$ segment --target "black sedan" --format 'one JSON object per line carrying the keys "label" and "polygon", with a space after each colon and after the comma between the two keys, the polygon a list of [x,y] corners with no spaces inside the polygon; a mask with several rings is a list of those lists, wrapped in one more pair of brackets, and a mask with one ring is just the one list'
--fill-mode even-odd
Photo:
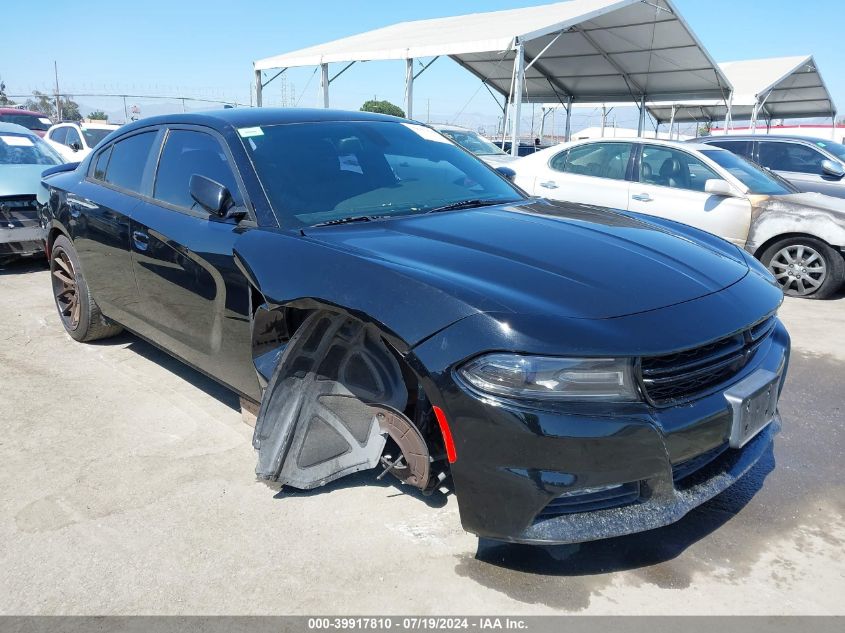
{"label": "black sedan", "polygon": [[780,425],[777,403],[787,371],[789,337],[776,315],[783,296],[770,274],[748,254],[716,237],[679,224],[599,208],[529,199],[501,175],[427,126],[387,116],[329,111],[247,109],[144,119],[112,133],[81,165],[60,167],[43,179],[50,192],[49,249],[53,288],[62,323],[74,340],[90,341],[130,330],[238,392],[246,405],[260,406],[254,437],[259,478],[306,490],[358,471],[377,468],[426,493],[445,488],[455,491],[464,527],[477,535],[518,542],[577,542],[640,531],[671,523],[737,481],[769,448]]}

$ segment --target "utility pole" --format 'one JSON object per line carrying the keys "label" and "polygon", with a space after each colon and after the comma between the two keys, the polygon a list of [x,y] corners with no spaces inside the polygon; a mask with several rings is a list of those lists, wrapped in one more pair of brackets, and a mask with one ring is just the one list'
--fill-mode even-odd
{"label": "utility pole", "polygon": [[54,59],[55,86],[55,94],[56,106],[57,120],[60,121],[62,120],[62,113],[61,104],[59,96],[59,86],[57,68],[57,63]]}

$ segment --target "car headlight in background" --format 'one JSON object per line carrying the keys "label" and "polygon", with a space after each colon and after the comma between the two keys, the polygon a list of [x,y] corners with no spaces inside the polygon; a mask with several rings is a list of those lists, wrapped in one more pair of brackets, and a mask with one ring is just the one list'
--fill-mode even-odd
{"label": "car headlight in background", "polygon": [[484,393],[512,398],[536,400],[583,401],[617,401],[628,402],[640,400],[634,378],[632,359],[586,359],[547,357],[499,353],[494,353],[479,357],[466,363],[458,369],[459,376],[469,384]]}

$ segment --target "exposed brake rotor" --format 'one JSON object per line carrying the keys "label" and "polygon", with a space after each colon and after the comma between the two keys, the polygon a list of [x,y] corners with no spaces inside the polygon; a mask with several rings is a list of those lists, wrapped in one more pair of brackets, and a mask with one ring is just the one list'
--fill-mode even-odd
{"label": "exposed brake rotor", "polygon": [[430,475],[430,458],[427,445],[418,428],[406,417],[400,413],[392,410],[380,408],[376,417],[382,432],[386,432],[399,448],[399,455],[386,454],[382,456],[381,463],[385,468],[378,479],[389,473],[404,483],[425,490],[429,483]]}

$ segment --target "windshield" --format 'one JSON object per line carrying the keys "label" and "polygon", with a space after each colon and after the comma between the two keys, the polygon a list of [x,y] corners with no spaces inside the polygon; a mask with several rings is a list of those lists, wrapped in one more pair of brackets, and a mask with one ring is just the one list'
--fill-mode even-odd
{"label": "windshield", "polygon": [[476,133],[468,130],[448,129],[441,129],[440,132],[447,137],[467,150],[479,156],[494,155],[506,155],[504,151],[488,140]]}
{"label": "windshield", "polygon": [[423,213],[461,202],[474,201],[472,206],[521,200],[523,196],[500,175],[429,128],[415,124],[374,121],[352,121],[270,125],[262,127],[240,128],[239,133],[273,207],[283,226],[310,226],[357,216],[386,217]]}
{"label": "windshield", "polygon": [[95,129],[88,128],[82,130],[87,146],[91,148],[95,147],[98,143],[114,130],[97,128]]}
{"label": "windshield", "polygon": [[794,187],[779,177],[749,161],[727,150],[715,149],[713,150],[701,150],[702,154],[725,169],[749,188],[749,193],[759,195],[785,195],[798,192]]}
{"label": "windshield", "polygon": [[63,161],[57,153],[39,138],[27,135],[0,132],[0,165],[61,165]]}
{"label": "windshield", "polygon": [[845,145],[836,142],[822,141],[816,141],[815,144],[819,147],[827,151],[837,157],[837,158],[845,160]]}
{"label": "windshield", "polygon": [[10,123],[18,124],[31,130],[42,131],[46,131],[51,127],[52,123],[50,119],[44,116],[40,116],[28,114],[0,114],[0,121]]}

